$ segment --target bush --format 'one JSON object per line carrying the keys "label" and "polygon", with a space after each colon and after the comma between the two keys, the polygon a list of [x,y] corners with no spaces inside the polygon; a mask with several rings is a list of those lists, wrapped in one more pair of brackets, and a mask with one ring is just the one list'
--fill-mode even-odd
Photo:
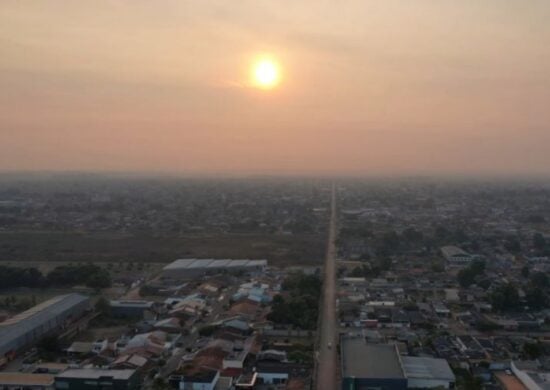
{"label": "bush", "polygon": [[283,289],[289,292],[289,296],[286,300],[280,295],[275,296],[272,305],[272,310],[268,317],[268,319],[276,323],[293,325],[302,329],[315,329],[317,325],[319,299],[321,291],[321,282],[318,276],[314,275],[305,275],[302,273],[297,273],[288,276],[283,284]]}
{"label": "bush", "polygon": [[205,337],[210,337],[216,330],[217,329],[216,326],[211,325],[208,325],[201,327],[198,332],[200,336]]}

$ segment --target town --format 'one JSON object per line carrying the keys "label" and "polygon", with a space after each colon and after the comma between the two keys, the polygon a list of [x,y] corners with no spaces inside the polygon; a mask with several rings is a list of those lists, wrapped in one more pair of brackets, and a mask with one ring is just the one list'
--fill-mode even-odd
{"label": "town", "polygon": [[[389,180],[270,180],[190,182],[166,181],[161,184],[130,180],[111,189],[103,182],[70,180],[63,185],[63,201],[57,195],[58,189],[46,189],[34,181],[9,183],[0,194],[0,217],[4,222],[0,234],[8,238],[0,249],[0,388],[11,389],[323,389],[325,374],[341,389],[548,389],[550,385],[550,317],[548,272],[550,267],[550,186],[540,182],[415,179]],[[96,253],[84,239],[111,235],[126,239]],[[31,252],[21,250],[15,239],[34,238],[47,231],[43,244],[37,239]],[[201,248],[185,246],[209,235],[217,238]],[[139,254],[132,260],[132,249],[124,246],[142,240]],[[59,243],[65,231],[81,238]],[[152,190],[155,195],[136,194],[127,188]],[[302,244],[290,250],[286,242],[295,238]],[[260,248],[247,246],[253,234]],[[328,292],[334,279],[334,297]],[[180,250],[182,256],[166,257]],[[235,243],[227,247],[227,236]],[[154,246],[164,242],[168,249]],[[331,310],[337,314],[331,324]]]}

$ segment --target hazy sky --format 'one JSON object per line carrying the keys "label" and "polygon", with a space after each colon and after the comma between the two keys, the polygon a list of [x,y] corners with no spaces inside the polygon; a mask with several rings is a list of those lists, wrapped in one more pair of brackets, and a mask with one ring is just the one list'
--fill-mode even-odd
{"label": "hazy sky", "polygon": [[[120,1],[1,0],[0,5],[0,170],[133,170],[182,172],[353,173],[357,174],[416,173],[547,173],[550,162],[550,0],[435,0],[281,1],[136,0]],[[258,53],[271,53],[283,69],[283,81],[276,89],[265,91],[248,87],[249,66]]]}

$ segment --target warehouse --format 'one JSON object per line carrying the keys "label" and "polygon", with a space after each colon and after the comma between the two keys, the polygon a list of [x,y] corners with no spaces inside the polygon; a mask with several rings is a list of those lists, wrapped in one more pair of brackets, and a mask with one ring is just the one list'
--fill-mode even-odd
{"label": "warehouse", "polygon": [[0,357],[12,357],[23,348],[30,346],[40,340],[44,336],[59,331],[75,320],[81,317],[84,311],[89,308],[89,298],[79,294],[69,294],[52,298],[1,323],[0,324]]}
{"label": "warehouse", "polygon": [[163,272],[163,277],[173,279],[188,279],[225,272],[229,273],[244,272],[263,272],[267,266],[267,260],[251,260],[245,259],[241,260],[225,259],[196,259],[179,259],[164,267]]}
{"label": "warehouse", "polygon": [[402,369],[397,351],[395,345],[379,344],[367,344],[363,338],[341,338],[342,385],[342,389],[359,388],[376,388],[382,390],[407,390],[407,380]]}
{"label": "warehouse", "polygon": [[382,390],[404,390],[408,389],[453,388],[455,383],[455,376],[445,359],[404,356],[400,355],[395,345],[389,344],[371,344],[366,342],[364,338],[356,337],[344,337],[341,339],[342,389],[357,388],[376,388]]}

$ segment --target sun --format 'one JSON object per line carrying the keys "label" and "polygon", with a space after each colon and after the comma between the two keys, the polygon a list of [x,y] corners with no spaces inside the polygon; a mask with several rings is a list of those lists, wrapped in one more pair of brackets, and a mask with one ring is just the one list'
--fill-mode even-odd
{"label": "sun", "polygon": [[262,58],[255,62],[252,68],[252,76],[253,84],[258,87],[265,89],[270,89],[278,85],[280,78],[280,72],[278,64],[274,60],[270,58]]}

